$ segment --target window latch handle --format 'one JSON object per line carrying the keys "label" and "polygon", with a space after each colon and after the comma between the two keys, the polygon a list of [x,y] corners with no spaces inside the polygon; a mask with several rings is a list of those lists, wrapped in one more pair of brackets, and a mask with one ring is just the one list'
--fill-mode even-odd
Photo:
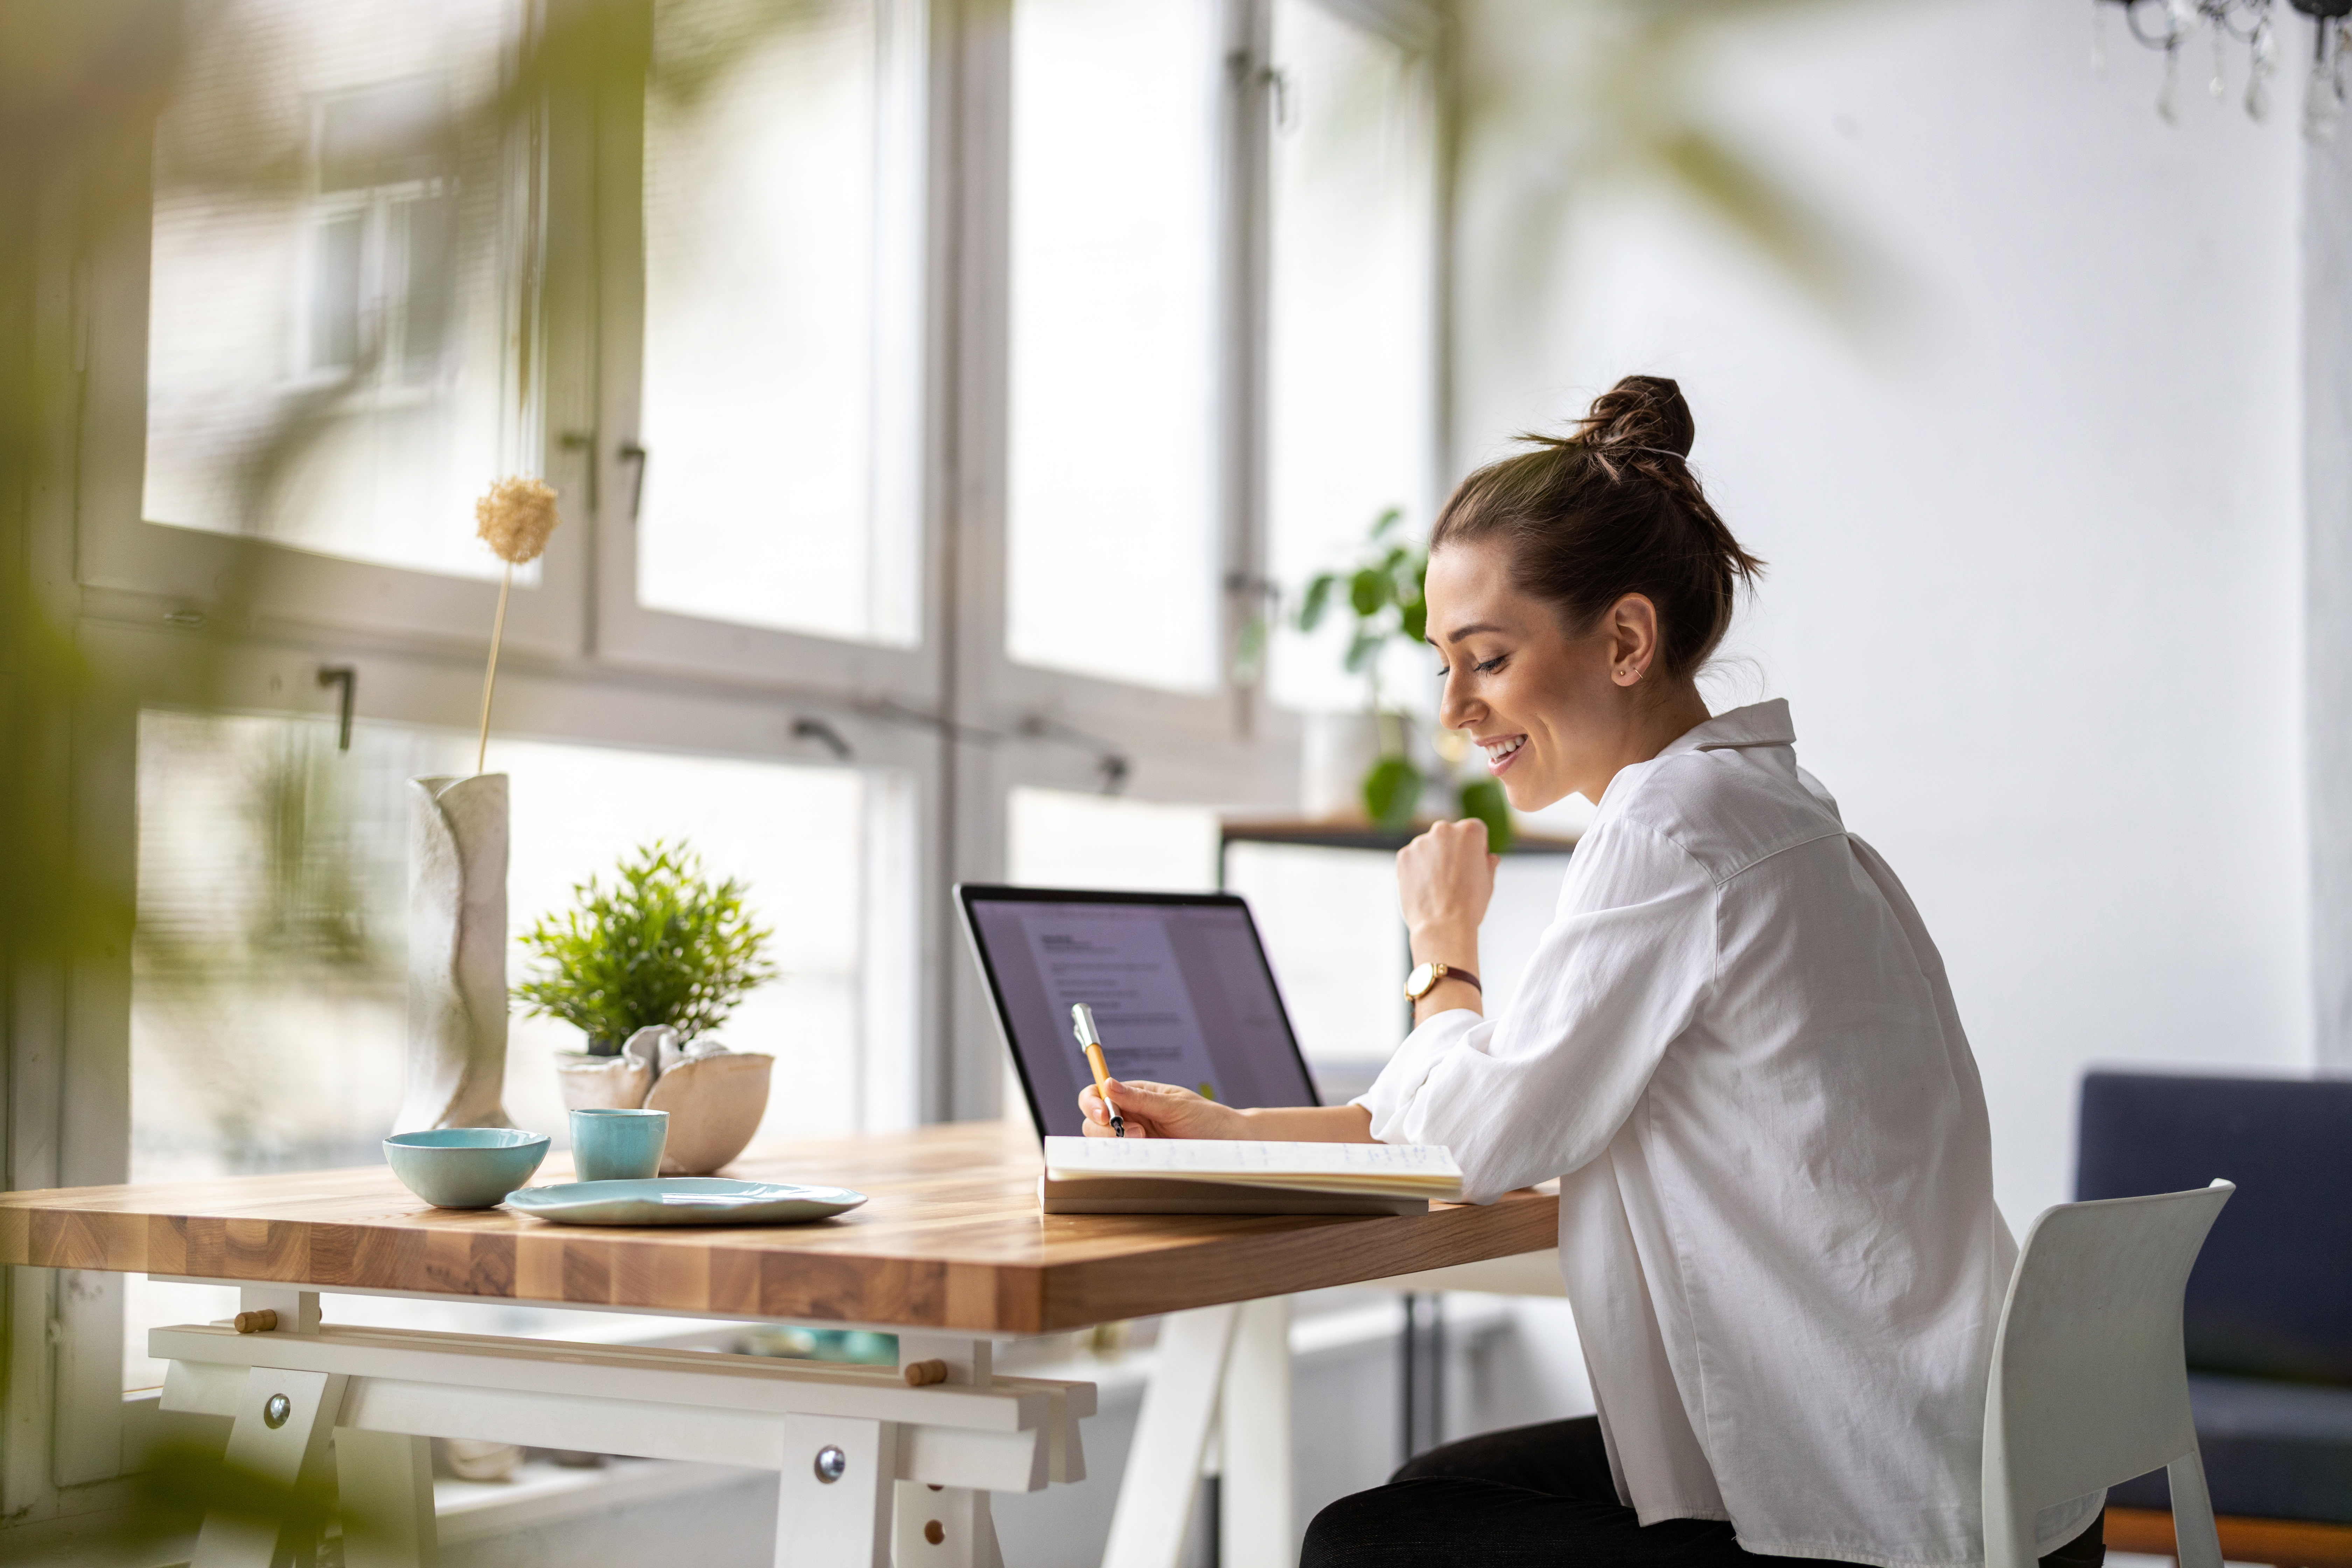
{"label": "window latch handle", "polygon": [[649,459],[648,449],[635,441],[625,441],[618,447],[616,455],[620,460],[634,464],[634,479],[629,516],[633,524],[640,514],[646,471]]}
{"label": "window latch handle", "polygon": [[321,688],[339,687],[338,751],[349,752],[355,702],[356,669],[352,666],[321,667],[316,672],[316,682]]}

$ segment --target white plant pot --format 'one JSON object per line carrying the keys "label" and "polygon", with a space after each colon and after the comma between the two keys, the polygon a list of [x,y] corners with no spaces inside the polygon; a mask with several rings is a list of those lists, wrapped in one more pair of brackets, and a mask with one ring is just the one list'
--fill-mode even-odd
{"label": "white plant pot", "polygon": [[728,1053],[692,1058],[663,1070],[644,1101],[646,1109],[668,1110],[670,1121],[660,1168],[664,1175],[711,1174],[740,1153],[755,1134],[769,1100],[773,1057],[761,1053]]}
{"label": "white plant pot", "polygon": [[1302,811],[1309,820],[1360,817],[1364,812],[1361,795],[1361,783],[1381,754],[1380,721],[1374,713],[1315,713],[1305,716],[1302,765]]}
{"label": "white plant pot", "polygon": [[406,1094],[394,1126],[395,1132],[447,1127],[509,1127],[502,1103],[508,1028],[506,883],[509,854],[509,779],[502,773],[459,777],[419,777],[409,781],[408,1071]]}
{"label": "white plant pot", "polygon": [[711,1174],[740,1153],[756,1133],[768,1102],[774,1058],[767,1054],[732,1052],[707,1039],[681,1048],[674,1030],[660,1026],[636,1030],[615,1058],[575,1052],[557,1052],[556,1067],[565,1109],[645,1109],[667,1110],[670,1117],[660,1170],[662,1175]]}

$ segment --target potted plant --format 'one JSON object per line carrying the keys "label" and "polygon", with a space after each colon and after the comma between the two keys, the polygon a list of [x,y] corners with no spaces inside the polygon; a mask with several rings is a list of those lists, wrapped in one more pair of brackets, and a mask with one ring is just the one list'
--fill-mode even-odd
{"label": "potted plant", "polygon": [[[1412,756],[1406,741],[1416,717],[1383,691],[1381,668],[1384,651],[1398,639],[1418,649],[1426,637],[1427,549],[1400,533],[1402,510],[1391,507],[1375,519],[1356,564],[1348,569],[1322,572],[1308,581],[1299,600],[1294,622],[1301,633],[1313,633],[1338,604],[1354,621],[1343,661],[1344,669],[1367,679],[1369,712],[1378,729],[1379,751],[1362,778],[1359,792],[1368,817],[1383,826],[1399,830],[1411,826],[1429,779]],[[1507,799],[1496,780],[1486,776],[1460,783],[1455,795],[1460,816],[1486,821],[1491,847],[1498,852],[1508,847],[1513,829]],[[1459,761],[1464,750],[1440,751],[1449,762]]]}
{"label": "potted plant", "polygon": [[613,1058],[639,1029],[667,1026],[688,1043],[717,1027],[751,989],[776,976],[765,952],[772,933],[755,925],[745,907],[745,887],[733,878],[715,883],[703,876],[699,856],[688,844],[656,840],[620,863],[609,889],[593,876],[574,887],[574,906],[543,916],[520,942],[545,970],[513,988],[527,1013],[571,1023],[588,1037],[588,1055]]}
{"label": "potted plant", "polygon": [[593,877],[575,886],[572,906],[543,916],[520,942],[540,970],[513,989],[527,1014],[569,1022],[588,1037],[586,1051],[559,1053],[558,1069],[569,1108],[641,1106],[672,1112],[663,1171],[703,1174],[735,1156],[753,1134],[765,1107],[772,1056],[729,1051],[710,1035],[751,990],[777,975],[766,953],[772,933],[754,922],[739,879],[711,880],[690,845],[657,840],[620,861],[610,887]]}

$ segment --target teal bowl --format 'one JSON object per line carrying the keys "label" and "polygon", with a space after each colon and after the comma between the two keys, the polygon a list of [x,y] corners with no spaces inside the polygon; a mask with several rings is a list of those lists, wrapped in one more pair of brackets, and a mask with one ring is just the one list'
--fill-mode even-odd
{"label": "teal bowl", "polygon": [[549,1152],[549,1136],[513,1129],[455,1128],[397,1133],[384,1139],[385,1158],[395,1174],[411,1192],[435,1206],[457,1209],[478,1209],[497,1206],[510,1193],[525,1185]]}

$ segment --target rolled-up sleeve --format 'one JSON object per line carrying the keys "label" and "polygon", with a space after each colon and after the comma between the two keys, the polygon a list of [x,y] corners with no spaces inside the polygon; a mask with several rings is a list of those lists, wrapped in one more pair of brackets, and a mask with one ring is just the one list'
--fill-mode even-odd
{"label": "rolled-up sleeve", "polygon": [[1562,908],[1538,944],[1511,1007],[1496,1019],[1457,1009],[1435,1015],[1414,1029],[1364,1097],[1376,1141],[1446,1145],[1464,1171],[1465,1197],[1485,1204],[1515,1188],[1573,1172],[1600,1153],[1631,1114],[1668,1045],[1688,1026],[1716,977],[1717,889],[1688,853],[1640,825],[1620,820],[1589,834],[1580,846]]}

